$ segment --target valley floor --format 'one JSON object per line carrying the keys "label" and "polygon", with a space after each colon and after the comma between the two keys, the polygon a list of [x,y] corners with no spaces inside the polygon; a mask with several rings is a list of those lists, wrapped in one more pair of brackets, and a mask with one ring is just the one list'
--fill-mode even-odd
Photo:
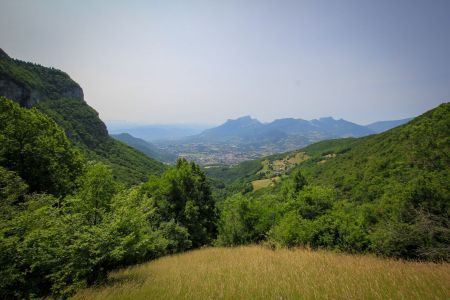
{"label": "valley floor", "polygon": [[271,250],[257,245],[233,248],[206,248],[182,254],[165,257],[148,263],[110,273],[109,282],[103,286],[82,290],[76,295],[74,299],[450,299],[450,264],[419,263],[377,258],[370,256],[339,254],[323,251],[312,251],[300,249],[292,250]]}

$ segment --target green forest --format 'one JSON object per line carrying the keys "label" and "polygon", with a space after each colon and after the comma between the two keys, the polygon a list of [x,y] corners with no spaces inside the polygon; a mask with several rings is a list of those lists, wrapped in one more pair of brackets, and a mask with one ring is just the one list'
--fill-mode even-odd
{"label": "green forest", "polygon": [[211,192],[204,175],[197,165],[181,160],[159,177],[153,177],[139,185],[129,188],[123,183],[114,179],[111,167],[100,161],[89,160],[67,139],[62,128],[47,116],[35,109],[26,109],[2,97],[0,101],[0,141],[1,145],[0,160],[1,225],[0,230],[1,298],[10,297],[24,298],[51,294],[62,297],[70,295],[80,287],[100,281],[111,269],[151,259],[165,254],[172,253],[211,243],[216,235],[216,212]]}
{"label": "green forest", "polygon": [[178,159],[175,165],[167,166],[110,137],[98,114],[82,98],[65,97],[61,89],[77,86],[65,73],[0,56],[0,79],[12,80],[27,92],[40,91],[41,98],[32,108],[0,96],[0,278],[0,298],[70,297],[81,288],[104,282],[109,271],[163,256],[205,246],[233,246],[258,243],[273,249],[280,248],[303,247],[351,253],[370,253],[384,257],[441,262],[450,260],[450,103],[443,104],[406,124],[383,133],[365,137],[323,141],[299,150],[305,159],[289,168],[273,186],[253,191],[251,181],[263,178],[263,163],[281,159],[284,153],[230,167],[205,169],[184,159]]}

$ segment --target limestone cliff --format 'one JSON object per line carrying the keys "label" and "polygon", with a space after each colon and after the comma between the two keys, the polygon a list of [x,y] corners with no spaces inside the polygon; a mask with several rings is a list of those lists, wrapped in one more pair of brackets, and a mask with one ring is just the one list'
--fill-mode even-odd
{"label": "limestone cliff", "polygon": [[59,70],[52,68],[47,68],[39,65],[10,58],[1,48],[0,50],[0,94],[10,99],[15,101],[28,108],[36,105],[42,100],[49,99],[72,98],[80,99],[84,100],[83,89],[65,73]]}

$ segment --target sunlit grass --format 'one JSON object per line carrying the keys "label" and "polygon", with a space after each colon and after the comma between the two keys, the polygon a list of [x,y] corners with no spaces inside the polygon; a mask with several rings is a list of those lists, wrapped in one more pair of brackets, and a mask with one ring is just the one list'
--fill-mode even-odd
{"label": "sunlit grass", "polygon": [[164,257],[152,262],[111,273],[109,283],[103,286],[83,290],[74,298],[79,299],[450,299],[450,264],[408,262],[384,259],[368,256],[354,256],[322,251],[296,250],[272,250],[258,246],[248,246],[235,248],[206,248],[178,255]]}
{"label": "sunlit grass", "polygon": [[275,185],[276,182],[280,181],[280,177],[275,177],[273,178],[256,180],[252,182],[253,191],[254,191],[267,187]]}

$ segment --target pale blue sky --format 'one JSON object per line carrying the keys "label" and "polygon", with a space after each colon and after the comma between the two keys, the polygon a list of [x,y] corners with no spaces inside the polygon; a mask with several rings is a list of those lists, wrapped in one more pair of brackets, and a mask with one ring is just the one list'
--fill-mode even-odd
{"label": "pale blue sky", "polygon": [[124,120],[148,123],[178,123],[187,122],[220,123],[229,118],[250,115],[264,121],[285,117],[310,119],[325,116],[333,116],[364,124],[374,121],[414,116],[450,99],[450,0],[332,1],[134,1],[0,0],[0,46],[13,57],[63,69],[83,87],[87,102],[96,109],[104,120]]}

